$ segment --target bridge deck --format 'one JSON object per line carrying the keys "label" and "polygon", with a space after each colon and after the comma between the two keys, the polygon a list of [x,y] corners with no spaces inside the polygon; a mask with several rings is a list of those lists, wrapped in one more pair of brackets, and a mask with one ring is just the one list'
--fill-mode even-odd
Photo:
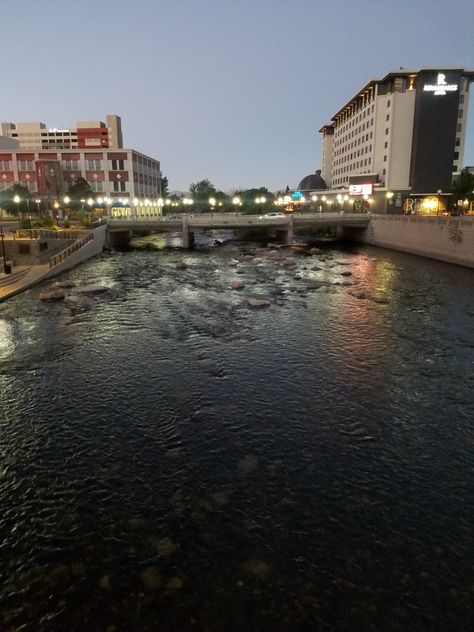
{"label": "bridge deck", "polygon": [[137,229],[161,231],[180,231],[184,228],[189,231],[198,230],[225,229],[263,227],[286,230],[292,223],[294,228],[303,227],[317,227],[342,226],[367,227],[370,215],[366,213],[349,214],[345,213],[327,213],[297,214],[281,217],[267,217],[255,215],[217,214],[207,213],[196,215],[184,215],[178,218],[162,217],[158,216],[154,217],[129,216],[108,218],[107,223],[108,229],[112,231],[124,231]]}

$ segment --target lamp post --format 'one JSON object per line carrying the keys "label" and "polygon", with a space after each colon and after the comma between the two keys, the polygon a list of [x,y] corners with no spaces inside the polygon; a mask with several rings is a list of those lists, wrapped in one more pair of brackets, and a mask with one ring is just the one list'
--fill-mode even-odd
{"label": "lamp post", "polygon": [[[232,200],[232,203],[234,207],[234,209],[236,209],[238,208],[236,207],[241,205],[241,202],[240,197],[236,196],[234,196]],[[237,214],[237,210],[235,210],[236,215]]]}
{"label": "lamp post", "polygon": [[265,204],[266,200],[266,199],[263,195],[262,197],[258,197],[255,199],[255,203],[258,205],[258,210],[260,214],[262,211],[262,206]]}
{"label": "lamp post", "polygon": [[69,196],[65,196],[64,198],[65,210],[65,215],[64,219],[67,220],[69,219],[68,214],[69,216],[68,210],[68,206],[70,202],[70,198]]}
{"label": "lamp post", "polygon": [[17,206],[17,217],[19,225],[20,227],[20,213],[19,206],[21,199],[19,195],[15,195],[13,199]]}
{"label": "lamp post", "polygon": [[59,205],[58,201],[55,201],[54,205],[53,205],[56,212],[56,221],[58,228],[59,226]]}
{"label": "lamp post", "polygon": [[0,236],[2,244],[2,253],[3,257],[4,273],[6,274],[11,273],[11,267],[7,265],[6,255],[5,251],[4,240],[3,227],[0,227]]}
{"label": "lamp post", "polygon": [[214,197],[210,197],[212,198],[209,198],[209,202],[211,209],[210,207],[211,212],[214,212],[216,203],[216,199]]}
{"label": "lamp post", "polygon": [[437,189],[437,211],[436,215],[438,216],[439,214],[440,200],[440,196],[442,192],[443,191],[439,189],[438,191]]}
{"label": "lamp post", "polygon": [[37,205],[38,215],[40,215],[40,207],[41,199],[37,198],[35,201]]}

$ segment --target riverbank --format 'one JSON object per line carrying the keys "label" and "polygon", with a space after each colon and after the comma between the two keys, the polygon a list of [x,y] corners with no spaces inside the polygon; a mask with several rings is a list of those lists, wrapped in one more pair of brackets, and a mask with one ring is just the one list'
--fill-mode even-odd
{"label": "riverbank", "polygon": [[467,267],[474,268],[474,217],[430,217],[391,215],[371,215],[369,227],[362,229],[342,229],[341,234],[358,242],[430,258]]}
{"label": "riverbank", "polygon": [[15,266],[10,274],[0,273],[0,302],[5,300],[47,279],[55,276],[99,254],[103,251],[105,240],[106,226],[104,225],[92,230],[93,238],[82,245],[76,251],[71,247],[71,252],[67,254],[62,261],[50,267],[49,262],[43,264],[27,266]]}

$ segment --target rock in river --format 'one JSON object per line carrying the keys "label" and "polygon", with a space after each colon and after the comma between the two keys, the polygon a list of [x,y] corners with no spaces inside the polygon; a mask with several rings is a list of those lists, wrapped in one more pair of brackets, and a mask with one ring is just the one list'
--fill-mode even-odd
{"label": "rock in river", "polygon": [[43,301],[48,300],[60,300],[65,298],[65,293],[61,290],[54,290],[50,291],[42,292],[39,295],[39,299]]}
{"label": "rock in river", "polygon": [[261,308],[266,307],[271,305],[271,301],[270,301],[266,299],[260,299],[250,298],[248,299],[247,300],[247,305],[252,308]]}

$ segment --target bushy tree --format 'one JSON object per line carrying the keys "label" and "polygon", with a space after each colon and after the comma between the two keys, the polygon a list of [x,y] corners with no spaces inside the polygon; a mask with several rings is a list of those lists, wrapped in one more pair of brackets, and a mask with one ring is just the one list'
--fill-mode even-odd
{"label": "bushy tree", "polygon": [[[269,210],[273,210],[274,195],[265,187],[258,188],[254,188],[243,190],[239,190],[234,193],[241,199],[242,204],[241,211],[246,214],[253,214],[263,212],[268,212]],[[256,202],[257,197],[259,199],[265,198],[265,202]]]}
{"label": "bushy tree", "polygon": [[[31,203],[32,197],[28,189],[19,183],[15,183],[8,189],[0,191],[0,207],[4,208],[9,213],[13,215],[17,215],[18,209],[21,213],[28,211],[28,203]],[[21,200],[18,205],[15,203],[13,199],[17,194]]]}
{"label": "bushy tree", "polygon": [[454,182],[452,187],[452,191],[455,197],[470,200],[474,198],[474,175],[466,168],[464,168]]}
{"label": "bushy tree", "polygon": [[164,197],[168,196],[169,192],[168,186],[169,188],[168,179],[168,178],[164,176],[161,176],[161,196]]}

